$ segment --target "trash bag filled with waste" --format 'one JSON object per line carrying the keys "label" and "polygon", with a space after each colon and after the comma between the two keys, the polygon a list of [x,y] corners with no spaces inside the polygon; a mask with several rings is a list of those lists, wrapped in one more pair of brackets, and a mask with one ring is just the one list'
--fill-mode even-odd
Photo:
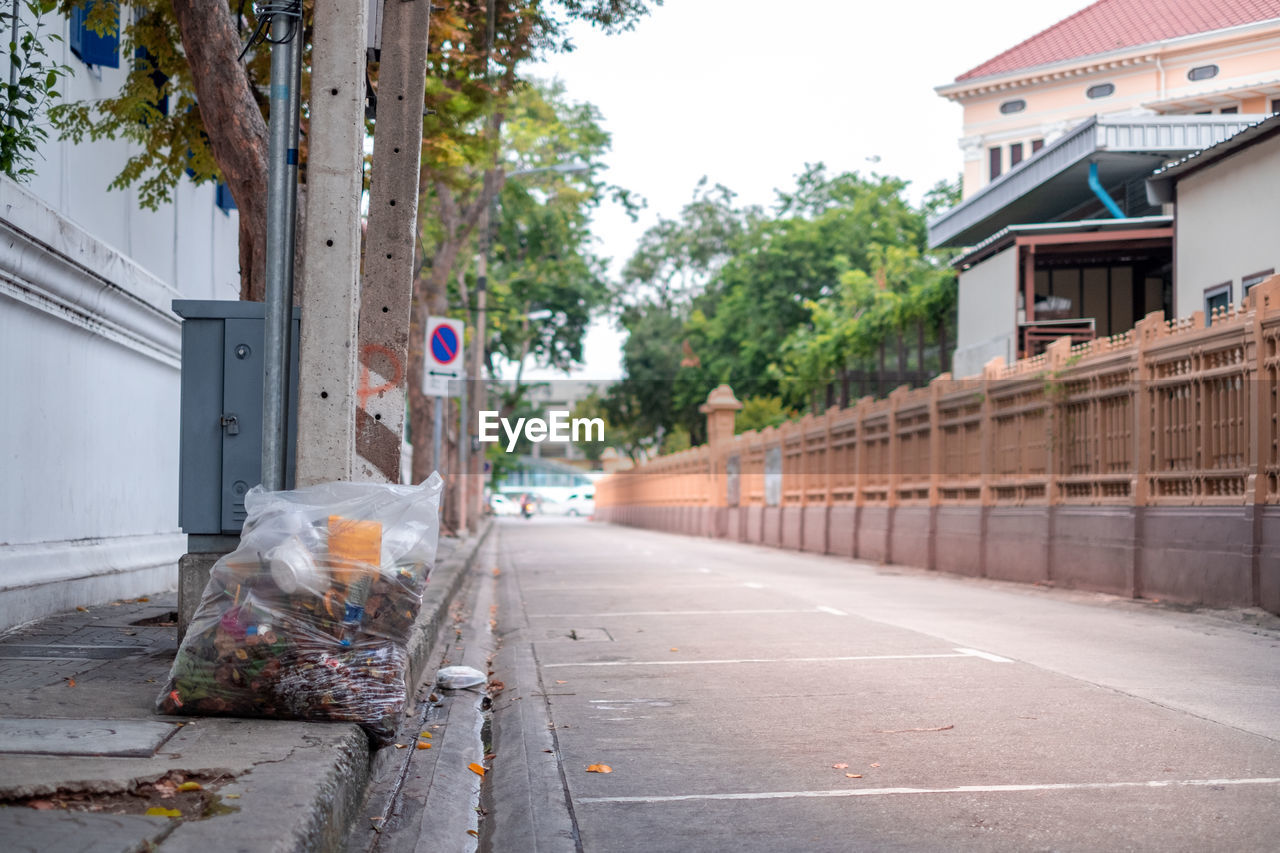
{"label": "trash bag filled with waste", "polygon": [[165,714],[221,715],[357,722],[381,744],[392,739],[407,701],[408,642],[436,554],[442,480],[436,474],[420,486],[339,482],[280,492],[251,489],[245,499],[247,515],[239,547],[216,562],[198,609],[181,644],[156,709]]}

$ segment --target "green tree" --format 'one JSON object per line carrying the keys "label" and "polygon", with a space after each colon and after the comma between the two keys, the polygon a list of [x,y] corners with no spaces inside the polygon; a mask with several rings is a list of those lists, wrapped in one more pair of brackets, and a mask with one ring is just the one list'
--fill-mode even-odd
{"label": "green tree", "polygon": [[[240,212],[241,298],[261,300],[265,270],[265,203],[267,176],[266,88],[269,81],[269,52],[261,42],[240,60],[244,40],[261,24],[253,5],[233,0],[133,0],[129,20],[120,27],[120,0],[56,0],[60,12],[67,15],[75,6],[88,9],[88,25],[100,33],[119,31],[122,55],[132,57],[125,83],[118,94],[98,100],[60,104],[53,112],[54,123],[68,140],[125,139],[135,144],[132,155],[110,186],[136,188],[143,206],[154,207],[169,199],[173,189],[188,173],[196,183],[225,179]],[[435,112],[424,121],[424,174],[428,185],[451,176],[437,165],[492,164],[503,103],[519,82],[520,68],[543,53],[572,49],[565,30],[572,21],[585,21],[610,33],[629,29],[661,0],[455,0],[433,10],[430,40],[429,80],[426,106]],[[309,87],[311,3],[303,2],[303,98]],[[303,111],[299,177],[305,186],[307,114]],[[439,292],[443,292],[454,258],[440,267]],[[157,107],[168,98],[167,114]],[[369,72],[376,84],[376,63]],[[490,63],[502,70],[491,75]]]}
{"label": "green tree", "polygon": [[[10,82],[3,85],[3,98],[0,102],[0,172],[16,180],[25,181],[35,173],[34,159],[39,147],[49,137],[44,113],[49,105],[56,103],[61,96],[57,89],[59,82],[70,74],[69,66],[51,60],[47,47],[62,41],[61,34],[43,32],[43,15],[53,10],[54,4],[48,0],[10,0],[18,6],[14,13],[17,26],[8,45],[8,55],[11,71]],[[22,21],[22,11],[28,20]]]}

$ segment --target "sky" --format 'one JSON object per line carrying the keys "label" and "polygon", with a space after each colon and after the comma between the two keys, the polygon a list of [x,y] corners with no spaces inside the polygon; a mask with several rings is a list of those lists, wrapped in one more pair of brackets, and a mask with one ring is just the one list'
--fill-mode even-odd
{"label": "sky", "polygon": [[[634,225],[618,208],[603,209],[594,219],[599,253],[613,259],[614,271],[629,257],[643,231],[661,216],[675,218],[703,175],[734,190],[743,204],[772,204],[775,188],[789,188],[807,163],[825,162],[830,172],[876,172],[908,179],[913,202],[940,180],[956,178],[961,170],[961,107],[938,96],[933,89],[1084,7],[1090,0],[984,0],[869,3],[864,0],[667,0],[631,32],[607,37],[584,26],[571,30],[576,51],[551,57],[531,72],[537,77],[561,79],[571,99],[595,103],[613,140],[604,180],[630,189],[647,199],[648,207]],[[621,377],[620,350],[625,337],[608,317],[599,319],[588,334],[580,378],[605,379]],[[525,369],[531,379],[563,378],[563,373]]]}

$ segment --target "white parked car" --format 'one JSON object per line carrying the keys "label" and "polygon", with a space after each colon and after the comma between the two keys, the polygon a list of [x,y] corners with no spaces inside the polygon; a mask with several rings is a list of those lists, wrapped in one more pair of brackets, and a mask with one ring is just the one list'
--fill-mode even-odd
{"label": "white parked car", "polygon": [[500,494],[493,494],[489,500],[489,505],[492,512],[495,516],[520,515],[520,510],[519,505],[516,499],[509,498]]}
{"label": "white parked car", "polygon": [[594,512],[594,490],[576,492],[568,496],[564,502],[566,515],[573,516],[591,516]]}

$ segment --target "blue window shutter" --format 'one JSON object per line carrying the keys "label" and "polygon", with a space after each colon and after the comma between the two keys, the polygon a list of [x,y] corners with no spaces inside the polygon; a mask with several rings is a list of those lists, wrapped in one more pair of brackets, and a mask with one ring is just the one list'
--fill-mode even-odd
{"label": "blue window shutter", "polygon": [[93,6],[93,0],[87,4],[73,8],[70,21],[70,46],[73,53],[88,65],[113,68],[119,68],[119,5],[114,6],[114,32],[100,35],[87,26],[87,19]]}
{"label": "blue window shutter", "polygon": [[219,181],[216,186],[215,199],[215,205],[225,213],[237,209],[234,199],[228,185],[225,182]]}

